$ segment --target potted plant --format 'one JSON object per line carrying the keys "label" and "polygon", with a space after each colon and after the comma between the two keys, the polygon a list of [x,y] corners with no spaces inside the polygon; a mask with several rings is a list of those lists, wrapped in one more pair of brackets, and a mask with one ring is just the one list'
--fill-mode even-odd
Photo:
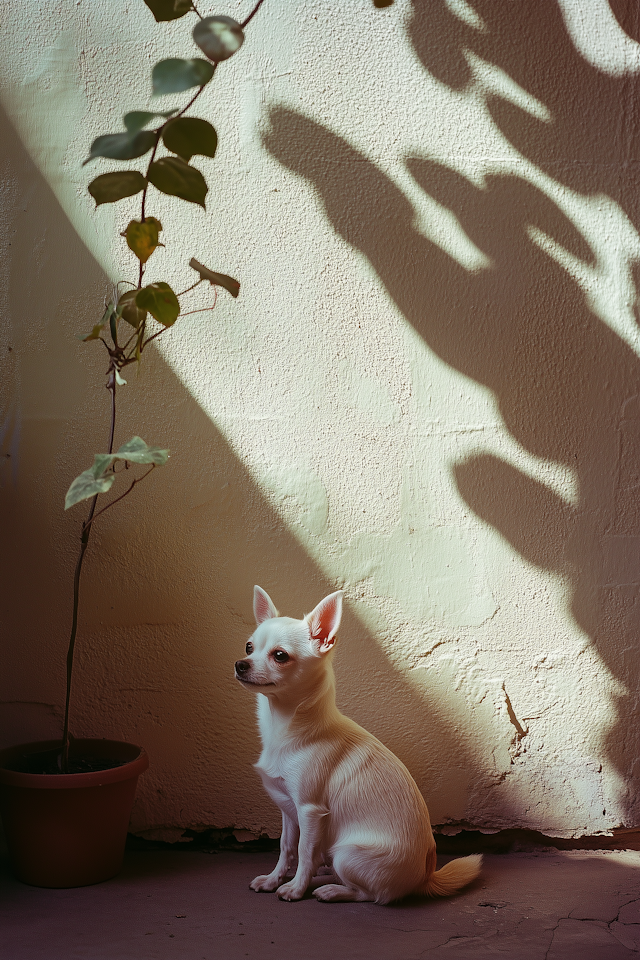
{"label": "potted plant", "polygon": [[[112,877],[120,870],[137,778],[149,766],[146,754],[140,747],[120,741],[71,738],[69,720],[82,569],[94,524],[168,459],[168,452],[135,436],[115,449],[117,391],[127,383],[123,374],[128,366],[139,367],[151,342],[172,328],[179,317],[212,308],[212,304],[183,313],[179,299],[205,281],[238,297],[239,285],[233,278],[210,270],[193,257],[189,264],[199,278],[177,295],[166,281],[145,282],[146,263],[160,244],[161,221],[149,213],[150,188],[204,207],[208,189],[205,178],[191,162],[193,156],[215,157],[217,133],[207,120],[186,115],[212,79],[219,64],[241,48],[245,28],[264,0],[260,0],[242,24],[227,17],[202,17],[190,0],[143,0],[158,21],[170,21],[194,12],[198,19],[192,35],[204,58],[162,60],[152,68],[153,97],[190,91],[190,98],[184,107],[163,112],[135,110],[124,115],[124,131],[96,138],[86,163],[100,157],[125,162],[149,155],[145,173],[131,169],[100,174],[87,187],[97,206],[141,194],[140,218],[131,220],[121,233],[137,261],[135,281],[119,281],[99,323],[79,339],[100,342],[107,355],[106,386],[111,399],[108,452],[96,455],[92,465],[73,481],[66,495],[65,509],[90,499],[89,513],[82,527],[73,584],[72,623],[68,648],[64,726],[61,740],[24,744],[0,752],[0,806],[13,870],[19,879],[38,886],[65,887],[95,883]],[[134,476],[124,491],[98,510],[99,497],[110,491],[118,476],[132,468]]]}

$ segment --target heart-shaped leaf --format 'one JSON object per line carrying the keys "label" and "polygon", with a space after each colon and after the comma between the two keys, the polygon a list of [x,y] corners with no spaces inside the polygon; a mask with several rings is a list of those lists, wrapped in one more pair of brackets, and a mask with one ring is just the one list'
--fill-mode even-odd
{"label": "heart-shaped leaf", "polygon": [[156,135],[151,131],[141,131],[137,131],[101,136],[95,139],[91,147],[89,156],[85,164],[98,157],[121,160],[129,160],[142,156],[154,147],[156,140]]}
{"label": "heart-shaped leaf", "polygon": [[155,447],[149,447],[140,437],[134,436],[119,448],[117,452],[110,454],[101,454],[95,455],[92,467],[85,471],[73,481],[66,495],[65,502],[65,510],[79,502],[109,490],[114,483],[115,475],[110,469],[116,460],[124,460],[138,464],[144,464],[165,465],[169,456],[169,450]]}
{"label": "heart-shaped leaf", "polygon": [[157,22],[170,21],[181,17],[193,9],[191,0],[144,0],[144,1],[153,14]]}
{"label": "heart-shaped leaf", "polygon": [[172,326],[180,312],[179,301],[171,288],[166,282],[157,282],[143,288],[136,293],[136,304],[140,309],[148,311],[159,322],[166,327]]}
{"label": "heart-shaped leaf", "polygon": [[152,88],[154,96],[182,92],[192,87],[205,85],[212,77],[215,69],[208,61],[198,58],[189,60],[177,59],[172,58],[161,61],[154,66],[152,72]]}
{"label": "heart-shaped leaf", "polygon": [[147,311],[140,308],[136,303],[137,290],[128,290],[119,298],[117,306],[117,314],[124,320],[137,330],[142,322],[146,319]]}
{"label": "heart-shaped leaf", "polygon": [[169,457],[169,450],[155,447],[150,447],[139,437],[135,436],[120,447],[118,451],[113,455],[113,459],[120,459],[140,464],[146,464],[153,463],[157,465],[164,465]]}
{"label": "heart-shaped leaf", "polygon": [[201,19],[195,27],[192,34],[195,42],[209,60],[218,63],[231,57],[241,46],[244,41],[244,35],[240,24],[228,16],[212,16]]}
{"label": "heart-shaped leaf", "polygon": [[165,194],[172,195],[205,207],[205,199],[208,189],[206,182],[200,171],[190,166],[178,157],[165,157],[151,164],[148,173],[148,179],[155,187]]}
{"label": "heart-shaped leaf", "polygon": [[189,266],[198,272],[203,280],[208,280],[213,285],[223,286],[236,299],[240,289],[240,283],[232,277],[212,271],[200,263],[194,257],[190,261]]}
{"label": "heart-shaped leaf", "polygon": [[163,229],[160,221],[152,217],[148,217],[142,222],[135,220],[130,221],[126,229],[125,233],[127,244],[132,251],[142,263],[146,263],[159,244],[159,232]]}
{"label": "heart-shaped leaf", "polygon": [[107,492],[113,484],[115,477],[112,473],[106,476],[101,476],[97,479],[92,468],[84,472],[73,481],[67,492],[65,499],[65,510],[81,501],[94,496],[97,494]]}
{"label": "heart-shaped leaf", "polygon": [[162,138],[167,149],[177,154],[188,163],[194,154],[214,157],[217,146],[217,133],[211,124],[204,119],[182,117],[168,122],[163,131]]}
{"label": "heart-shaped leaf", "polygon": [[123,171],[101,175],[94,179],[88,186],[88,190],[95,200],[97,205],[115,202],[123,198],[134,195],[144,189],[146,181],[142,174],[136,171]]}

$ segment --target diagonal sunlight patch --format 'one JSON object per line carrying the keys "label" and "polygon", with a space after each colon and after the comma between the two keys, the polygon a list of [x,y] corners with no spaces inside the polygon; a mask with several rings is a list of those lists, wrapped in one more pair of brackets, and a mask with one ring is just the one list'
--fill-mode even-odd
{"label": "diagonal sunlight patch", "polygon": [[594,248],[597,260],[591,265],[565,248],[556,240],[540,229],[531,225],[526,229],[530,239],[565,271],[582,291],[589,309],[626,343],[636,355],[640,357],[640,331],[635,314],[637,296],[633,276],[633,267],[640,259],[640,238],[632,225],[617,205],[607,197],[600,196],[582,202],[583,209],[590,204],[594,207],[594,223],[609,220],[609,228],[604,236],[601,230],[592,234],[589,239]]}
{"label": "diagonal sunlight patch", "polygon": [[466,0],[445,0],[445,4],[451,13],[468,26],[481,32],[485,32],[487,28],[486,22]]}
{"label": "diagonal sunlight patch", "polygon": [[554,118],[546,105],[520,86],[505,72],[495,65],[487,62],[472,52],[467,50],[465,57],[475,77],[475,87],[485,98],[491,96],[500,98],[520,108],[539,120],[550,124]]}

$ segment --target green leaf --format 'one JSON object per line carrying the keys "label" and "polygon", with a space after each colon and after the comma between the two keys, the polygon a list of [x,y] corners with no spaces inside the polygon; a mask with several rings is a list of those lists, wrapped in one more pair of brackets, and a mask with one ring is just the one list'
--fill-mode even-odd
{"label": "green leaf", "polygon": [[194,41],[208,58],[216,63],[228,59],[239,49],[244,41],[244,35],[240,24],[228,16],[212,16],[201,19],[194,28],[192,33]]}
{"label": "green leaf", "polygon": [[73,481],[67,492],[65,499],[65,510],[83,500],[108,491],[116,478],[113,474],[96,478],[93,467],[88,470],[85,471]]}
{"label": "green leaf", "polygon": [[95,139],[91,147],[89,156],[83,165],[98,157],[121,160],[127,160],[139,157],[153,149],[156,141],[156,135],[151,131],[135,131],[102,136]]}
{"label": "green leaf", "polygon": [[202,155],[214,158],[217,146],[217,133],[210,123],[203,119],[182,117],[168,122],[163,131],[162,138],[167,149],[177,154],[188,163],[194,154]]}
{"label": "green leaf", "polygon": [[146,263],[159,244],[159,232],[163,229],[160,221],[152,217],[148,217],[142,222],[135,220],[130,221],[126,229],[125,234],[127,245],[142,263]]}
{"label": "green leaf", "polygon": [[240,288],[239,282],[233,278],[229,276],[212,271],[200,263],[194,257],[189,261],[189,266],[200,274],[202,280],[208,280],[213,285],[223,286],[234,298],[237,298]]}
{"label": "green leaf", "polygon": [[101,479],[105,473],[111,466],[114,460],[114,454],[98,454],[94,456],[94,462],[90,470],[96,480]]}
{"label": "green leaf", "polygon": [[135,436],[119,448],[118,452],[111,454],[95,454],[93,466],[85,471],[73,481],[66,495],[65,502],[65,510],[79,502],[109,490],[114,483],[115,477],[113,472],[107,473],[116,460],[124,460],[138,464],[147,464],[164,465],[169,457],[169,450],[149,446],[140,438]]}
{"label": "green leaf", "polygon": [[119,448],[119,449],[113,456],[114,459],[120,459],[139,464],[148,464],[153,463],[157,465],[164,465],[169,457],[169,450],[155,447],[149,447],[140,437],[134,436]]}
{"label": "green leaf", "polygon": [[139,308],[146,310],[165,327],[171,327],[176,320],[180,312],[179,302],[175,294],[169,285],[163,282],[157,282],[139,290],[136,295],[136,303]]}
{"label": "green leaf", "polygon": [[157,22],[170,21],[182,17],[192,9],[191,0],[144,0],[144,1],[153,14]]}
{"label": "green leaf", "polygon": [[132,196],[144,189],[146,181],[142,174],[136,171],[122,171],[100,175],[88,185],[88,190],[95,200],[97,205],[115,202],[126,197]]}
{"label": "green leaf", "polygon": [[138,308],[135,299],[138,291],[136,289],[127,291],[119,298],[117,308],[117,314],[124,320],[137,330],[142,322],[146,319],[147,311]]}
{"label": "green leaf", "polygon": [[167,112],[156,113],[145,111],[132,111],[127,113],[123,118],[124,126],[129,133],[136,133],[146,126],[150,121],[156,117],[168,118],[178,111],[175,109]]}
{"label": "green leaf", "polygon": [[148,173],[149,182],[162,192],[205,207],[205,198],[208,191],[208,187],[200,171],[190,166],[178,157],[165,157],[151,164]]}
{"label": "green leaf", "polygon": [[154,96],[182,92],[194,86],[203,86],[211,80],[215,69],[208,61],[197,58],[192,60],[174,59],[166,59],[154,65],[152,72],[152,88]]}

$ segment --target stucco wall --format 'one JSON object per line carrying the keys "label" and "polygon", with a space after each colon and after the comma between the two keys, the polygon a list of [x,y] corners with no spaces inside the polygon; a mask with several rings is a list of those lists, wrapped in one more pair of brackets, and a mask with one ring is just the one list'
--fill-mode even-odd
{"label": "stucco wall", "polygon": [[[72,723],[75,735],[119,736],[145,745],[153,764],[141,781],[132,827],[145,835],[177,838],[185,827],[235,827],[244,836],[279,832],[279,819],[250,768],[258,752],[253,703],[231,677],[251,627],[252,584],[262,584],[285,614],[300,616],[332,589],[345,588],[347,609],[336,662],[340,705],[397,751],[415,776],[436,824],[530,828],[565,837],[638,825],[638,651],[640,560],[640,343],[635,285],[640,261],[638,155],[639,23],[630,3],[569,0],[401,0],[380,12],[367,0],[265,0],[240,53],[222,66],[197,111],[215,124],[221,142],[216,160],[197,158],[211,185],[206,211],[156,194],[147,212],[163,220],[165,249],[154,254],[147,277],[187,287],[191,256],[242,281],[237,302],[221,291],[215,310],[180,320],[119,395],[118,443],[135,434],[171,449],[171,461],[97,526],[86,567]],[[73,570],[83,508],[62,514],[65,489],[107,443],[108,408],[102,348],[74,339],[98,320],[112,280],[135,277],[135,263],[118,232],[139,212],[137,199],[94,210],[85,183],[117,163],[80,167],[93,136],[119,130],[124,111],[148,108],[150,66],[164,56],[195,56],[187,19],[158,26],[141,0],[32,0],[4,13],[1,37],[0,381],[2,553],[0,728],[5,743],[59,733]],[[252,4],[231,1],[200,12],[245,17]]]}

